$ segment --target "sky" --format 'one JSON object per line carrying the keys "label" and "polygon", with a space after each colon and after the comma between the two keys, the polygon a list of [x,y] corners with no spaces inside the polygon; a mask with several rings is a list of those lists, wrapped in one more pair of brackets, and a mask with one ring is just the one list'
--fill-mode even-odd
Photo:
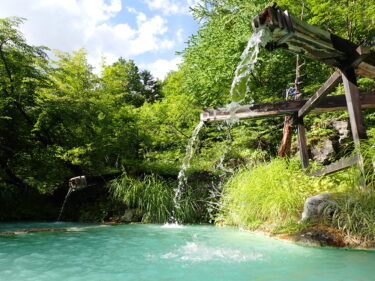
{"label": "sky", "polygon": [[51,49],[57,49],[68,52],[84,48],[88,53],[88,62],[95,67],[95,71],[99,73],[103,55],[107,64],[113,63],[120,57],[127,59],[133,59],[140,68],[150,70],[154,77],[163,79],[168,72],[177,69],[177,65],[182,62],[180,57],[175,52],[183,50],[190,35],[196,32],[198,25],[189,13],[189,7],[196,5],[199,0],[0,0],[0,18],[12,16],[19,16],[28,20],[20,27],[28,43],[32,45],[45,46]]}

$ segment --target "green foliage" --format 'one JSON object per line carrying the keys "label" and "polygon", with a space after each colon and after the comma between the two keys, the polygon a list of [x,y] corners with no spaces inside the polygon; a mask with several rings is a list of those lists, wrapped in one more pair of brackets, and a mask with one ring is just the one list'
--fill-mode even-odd
{"label": "green foliage", "polygon": [[305,199],[309,196],[325,192],[337,192],[347,188],[348,183],[342,180],[339,184],[328,177],[324,178],[319,178],[309,177],[300,170],[300,162],[293,159],[289,161],[283,159],[274,159],[270,163],[257,166],[253,168],[244,168],[237,173],[225,184],[222,202],[223,208],[216,221],[253,229],[259,228],[271,230],[276,227],[283,227],[296,224],[300,218],[302,212]]}
{"label": "green foliage", "polygon": [[[190,98],[205,106],[216,106],[228,103],[230,86],[233,79],[236,66],[251,34],[251,19],[271,3],[267,1],[222,0],[220,1],[205,1],[195,9],[193,9],[193,15],[202,23],[196,35],[191,37],[186,48],[182,53],[184,57],[184,62],[180,70],[184,75],[183,88]],[[261,49],[256,67],[252,72],[249,84],[250,92],[245,93],[244,102],[252,101],[259,102],[272,101],[284,99],[284,91],[290,82],[295,80],[295,55],[282,50],[278,50],[271,53]],[[304,64],[301,75],[302,91],[306,96],[315,92],[326,79],[331,71],[330,68],[319,63],[303,58]],[[291,1],[284,1],[286,6],[299,16],[301,6],[299,2]],[[307,8],[304,13],[309,14]],[[346,20],[341,17],[341,21]]]}
{"label": "green foliage", "polygon": [[[324,2],[316,0],[304,0],[305,8],[305,20],[311,24],[317,25],[330,32],[352,41],[358,44],[373,45],[375,33],[375,28],[373,23],[375,19],[375,5],[373,1],[359,0],[354,1],[338,0],[329,0]],[[279,4],[291,8],[295,15],[299,15],[302,8],[302,6],[299,2],[296,6],[296,1],[290,0],[280,0]]]}
{"label": "green foliage", "polygon": [[155,81],[150,72],[146,70],[140,72],[138,68],[133,60],[126,60],[120,57],[119,60],[111,65],[103,65],[102,68],[103,68],[101,80],[101,86],[104,93],[113,95],[119,98],[119,103],[126,103],[131,104],[137,107],[141,106],[146,101],[153,102],[162,98],[160,81]]}

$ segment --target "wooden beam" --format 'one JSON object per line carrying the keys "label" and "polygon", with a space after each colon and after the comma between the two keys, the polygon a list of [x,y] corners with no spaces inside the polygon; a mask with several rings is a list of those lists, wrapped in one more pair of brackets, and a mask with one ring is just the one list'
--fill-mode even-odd
{"label": "wooden beam", "polygon": [[361,108],[361,103],[359,91],[355,80],[356,80],[354,70],[350,71],[350,70],[342,73],[342,77],[344,85],[345,93],[346,100],[350,119],[351,129],[355,146],[358,146],[360,143],[360,139],[367,139],[366,131],[364,125],[362,113]]}
{"label": "wooden beam", "polygon": [[330,77],[316,93],[306,102],[298,112],[298,117],[303,117],[310,112],[313,108],[317,106],[320,101],[328,94],[334,90],[336,86],[340,83],[341,79],[341,72],[337,69]]}
{"label": "wooden beam", "polygon": [[329,165],[310,174],[310,176],[320,176],[329,174],[343,170],[348,168],[352,166],[357,163],[358,163],[359,159],[359,156],[357,155],[351,157],[342,159],[337,162],[333,163]]}
{"label": "wooden beam", "polygon": [[[300,110],[307,100],[303,100],[299,101],[287,101],[272,103],[259,104],[242,106],[236,111],[235,115],[240,119],[244,119],[261,118],[278,115],[294,114]],[[327,112],[347,110],[346,99],[344,95],[338,96],[329,96],[324,98],[324,102],[319,103],[310,113],[322,113]],[[208,122],[222,122],[230,118],[230,114],[226,108],[220,108],[218,109],[206,109],[201,114],[201,121]],[[375,108],[375,92],[370,93],[360,93],[361,108],[364,109]]]}
{"label": "wooden beam", "polygon": [[350,66],[351,67],[355,68],[355,72],[359,75],[367,77],[373,79],[375,79],[375,53],[371,52],[370,51],[367,47],[359,46],[356,51],[359,55]]}
{"label": "wooden beam", "polygon": [[299,118],[298,117],[297,124],[298,144],[300,157],[302,165],[302,168],[305,169],[309,166],[309,159],[307,145],[307,140],[305,132],[305,128],[303,118]]}

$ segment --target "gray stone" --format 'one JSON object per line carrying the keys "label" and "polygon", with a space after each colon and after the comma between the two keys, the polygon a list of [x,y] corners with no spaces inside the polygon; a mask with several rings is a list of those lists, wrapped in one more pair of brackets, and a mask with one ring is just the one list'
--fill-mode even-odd
{"label": "gray stone", "polygon": [[349,134],[348,123],[347,121],[336,119],[332,119],[330,125],[337,130],[339,134],[339,140],[338,140],[340,144],[345,140],[349,138]]}
{"label": "gray stone", "polygon": [[313,157],[313,160],[318,162],[323,163],[327,161],[330,157],[334,156],[335,152],[334,148],[333,143],[330,139],[326,139],[323,144],[322,146],[318,146],[314,147],[311,149],[311,153]]}
{"label": "gray stone", "polygon": [[140,210],[136,209],[126,209],[124,213],[120,220],[122,222],[140,222],[142,219],[142,215]]}
{"label": "gray stone", "polygon": [[331,204],[333,195],[332,193],[324,193],[313,196],[307,198],[304,204],[304,210],[302,214],[302,217],[301,222],[313,221],[321,217],[326,207]]}

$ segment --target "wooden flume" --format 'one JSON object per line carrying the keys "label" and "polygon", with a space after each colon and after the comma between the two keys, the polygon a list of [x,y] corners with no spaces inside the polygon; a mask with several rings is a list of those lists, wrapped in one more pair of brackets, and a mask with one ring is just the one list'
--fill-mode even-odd
{"label": "wooden flume", "polygon": [[[349,41],[303,21],[291,15],[288,11],[283,11],[275,4],[264,10],[253,19],[252,25],[255,30],[263,29],[262,46],[271,51],[278,48],[282,48],[338,68],[314,95],[307,100],[297,101],[288,101],[273,103],[249,105],[241,106],[234,114],[240,119],[258,118],[286,114],[294,114],[296,119],[299,151],[303,168],[307,168],[309,164],[307,142],[303,117],[310,113],[318,113],[342,110],[347,110],[349,114],[351,129],[355,146],[360,145],[360,139],[367,138],[362,115],[362,109],[375,108],[375,93],[359,93],[355,75],[359,75],[375,79],[375,54],[365,47],[357,45]],[[320,175],[341,170],[357,163],[363,173],[363,161],[360,154],[354,157],[344,159],[325,168],[313,175]],[[230,113],[225,109],[205,109],[201,115],[201,120],[205,122],[221,122],[230,118]],[[344,85],[346,95],[327,97],[341,81]]]}

